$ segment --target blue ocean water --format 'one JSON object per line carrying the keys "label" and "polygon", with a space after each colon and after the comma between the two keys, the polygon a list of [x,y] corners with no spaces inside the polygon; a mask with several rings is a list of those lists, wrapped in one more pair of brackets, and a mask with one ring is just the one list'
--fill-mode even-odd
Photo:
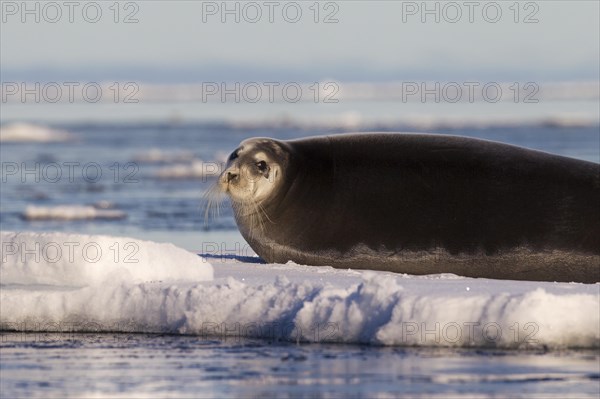
{"label": "blue ocean water", "polygon": [[3,333],[0,345],[2,355],[0,388],[2,398],[25,397],[29,398],[44,397],[197,397],[216,398],[247,397],[262,398],[311,397],[328,398],[423,397],[452,398],[465,397],[540,398],[597,397],[600,380],[597,351],[529,352],[483,350],[416,348],[399,348],[318,344],[304,345],[232,338],[220,340],[186,336],[107,334],[45,334]]}
{"label": "blue ocean water", "polygon": [[[597,397],[600,392],[600,355],[597,351],[575,350],[563,352],[462,350],[413,348],[383,348],[362,346],[293,344],[273,342],[173,336],[134,335],[28,334],[4,332],[0,344],[1,397],[141,397],[198,397],[384,397],[406,395],[421,397]],[[229,123],[76,123],[51,125],[73,134],[73,140],[59,143],[3,143],[0,147],[2,166],[2,189],[0,193],[0,226],[2,230],[66,231],[82,233],[120,235],[170,242],[193,251],[202,252],[205,241],[224,243],[229,248],[242,240],[226,202],[218,217],[205,221],[203,192],[214,182],[209,178],[160,178],[161,168],[190,163],[185,151],[204,161],[218,161],[246,138],[260,136],[287,139],[344,132],[339,129],[311,129],[279,126],[275,127],[237,128]],[[598,162],[600,157],[600,132],[598,126],[564,127],[552,125],[428,130],[433,133],[454,134],[504,142],[572,157]],[[126,218],[117,220],[60,221],[56,220],[28,220],[23,214],[30,205],[47,207],[69,205],[90,205],[126,212]],[[182,158],[156,163],[141,162],[140,157],[153,149]]]}

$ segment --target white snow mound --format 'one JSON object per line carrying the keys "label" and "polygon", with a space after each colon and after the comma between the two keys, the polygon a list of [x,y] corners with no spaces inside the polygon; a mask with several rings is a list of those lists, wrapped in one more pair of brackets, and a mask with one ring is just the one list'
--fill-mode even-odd
{"label": "white snow mound", "polygon": [[[28,287],[32,285],[50,285],[62,288],[71,287],[99,286],[100,291],[113,285],[151,281],[169,281],[184,280],[188,282],[210,280],[214,277],[212,266],[205,260],[195,254],[166,243],[157,243],[122,237],[97,236],[57,233],[25,233],[1,232],[0,237],[1,261],[0,266],[0,280],[3,287],[10,285],[18,285],[33,295],[39,287]],[[11,291],[3,289],[2,295]],[[50,286],[44,289],[51,290]]]}
{"label": "white snow mound", "polygon": [[[240,337],[295,341],[357,343],[382,345],[493,347],[505,348],[600,348],[600,284],[556,283],[463,278],[449,274],[425,276],[413,276],[382,272],[338,269],[298,265],[291,263],[269,265],[212,260],[213,268],[200,257],[167,244],[157,244],[130,239],[59,234],[3,233],[0,302],[0,322],[3,329],[23,331],[108,331],[185,334],[236,340]],[[93,264],[80,257],[74,262],[39,262],[14,260],[15,247],[5,248],[5,243],[26,243],[29,250],[36,242],[43,246],[56,241],[72,241],[80,244],[79,250],[89,241],[97,241],[109,257]],[[111,247],[117,242],[123,256],[131,250],[123,246],[128,242],[137,243],[139,264],[113,262]]]}

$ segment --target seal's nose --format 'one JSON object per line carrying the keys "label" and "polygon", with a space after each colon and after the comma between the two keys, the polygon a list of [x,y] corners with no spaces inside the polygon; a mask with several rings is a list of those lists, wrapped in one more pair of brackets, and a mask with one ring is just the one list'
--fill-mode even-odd
{"label": "seal's nose", "polygon": [[227,172],[227,174],[226,178],[228,183],[233,180],[235,180],[238,176],[238,174],[237,173]]}

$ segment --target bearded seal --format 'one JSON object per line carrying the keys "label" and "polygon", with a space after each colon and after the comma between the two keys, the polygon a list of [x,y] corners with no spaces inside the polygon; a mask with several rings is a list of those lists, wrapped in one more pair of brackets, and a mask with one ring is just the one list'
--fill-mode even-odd
{"label": "bearded seal", "polygon": [[218,190],[230,196],[236,222],[242,235],[257,254],[270,264],[291,261],[299,264],[388,271],[412,274],[452,273],[463,276],[502,279],[593,283],[600,281],[600,165],[502,143],[464,137],[427,134],[371,134],[334,135],[286,141],[263,138],[246,139],[230,156],[217,184]]}

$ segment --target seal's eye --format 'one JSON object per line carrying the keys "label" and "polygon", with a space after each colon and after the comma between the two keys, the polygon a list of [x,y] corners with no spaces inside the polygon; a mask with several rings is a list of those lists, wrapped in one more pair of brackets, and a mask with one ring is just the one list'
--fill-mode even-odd
{"label": "seal's eye", "polygon": [[268,171],[268,167],[265,161],[258,161],[256,165],[258,169],[261,173],[264,173]]}
{"label": "seal's eye", "polygon": [[265,178],[269,178],[269,173],[270,169],[268,165],[265,161],[260,161],[256,163],[256,166],[260,174],[261,173]]}
{"label": "seal's eye", "polygon": [[237,158],[238,158],[238,150],[235,151],[230,155],[228,160],[231,161]]}

